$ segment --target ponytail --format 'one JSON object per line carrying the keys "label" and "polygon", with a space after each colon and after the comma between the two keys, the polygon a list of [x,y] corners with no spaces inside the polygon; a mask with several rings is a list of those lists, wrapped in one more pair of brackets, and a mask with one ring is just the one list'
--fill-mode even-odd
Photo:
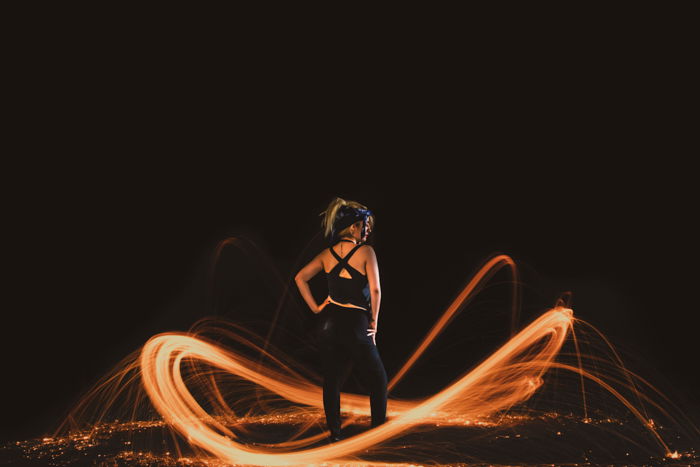
{"label": "ponytail", "polygon": [[[322,226],[324,237],[329,238],[333,232],[333,225],[336,219],[338,212],[342,206],[348,206],[357,209],[367,209],[367,207],[355,201],[348,201],[339,197],[334,197],[332,201],[328,205],[327,209],[319,214],[320,216],[324,216],[322,220]],[[372,229],[374,225],[374,216],[370,214],[367,219],[370,229]],[[341,236],[345,234],[349,231],[349,226],[336,234]]]}

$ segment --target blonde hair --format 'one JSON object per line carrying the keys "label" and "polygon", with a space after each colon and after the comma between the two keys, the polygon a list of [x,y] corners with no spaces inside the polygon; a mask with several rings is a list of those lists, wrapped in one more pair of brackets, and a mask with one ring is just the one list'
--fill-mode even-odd
{"label": "blonde hair", "polygon": [[[330,237],[335,219],[339,209],[343,206],[347,206],[358,209],[368,209],[367,207],[355,201],[345,200],[339,197],[335,197],[329,204],[326,210],[318,214],[325,217],[322,220],[322,227],[326,238]],[[374,225],[374,216],[370,214],[367,220],[369,230],[373,229]],[[337,233],[338,236],[349,234],[350,230],[350,226]]]}

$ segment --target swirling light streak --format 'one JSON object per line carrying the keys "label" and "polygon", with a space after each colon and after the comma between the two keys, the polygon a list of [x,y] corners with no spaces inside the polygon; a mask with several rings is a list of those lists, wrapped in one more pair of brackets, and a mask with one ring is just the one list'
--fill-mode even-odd
{"label": "swirling light streak", "polygon": [[468,301],[475,293],[480,285],[487,280],[501,268],[505,266],[509,266],[512,277],[513,291],[511,324],[512,322],[511,334],[514,334],[518,316],[518,297],[519,293],[518,282],[518,275],[515,262],[508,255],[498,255],[490,260],[479,270],[445,311],[417,348],[393,378],[388,382],[388,390],[392,389],[425,351],[439,334],[449,323],[455,315]]}
{"label": "swirling light streak", "polygon": [[[496,272],[505,267],[510,270],[513,288],[511,336],[507,342],[475,367],[432,396],[410,400],[388,399],[388,421],[382,425],[331,445],[309,447],[328,433],[303,436],[318,421],[307,418],[303,428],[282,442],[271,444],[247,444],[237,433],[245,432],[248,417],[233,413],[215,376],[219,374],[232,376],[278,396],[292,404],[292,410],[285,413],[264,406],[266,398],[258,398],[258,391],[248,391],[237,401],[245,407],[251,395],[255,395],[258,409],[266,409],[266,414],[304,418],[305,408],[323,409],[321,387],[294,369],[305,370],[303,366],[289,364],[290,357],[271,347],[270,335],[260,345],[242,335],[258,336],[232,322],[239,332],[221,332],[255,354],[257,361],[249,357],[250,352],[235,351],[197,333],[163,333],[152,337],[140,350],[124,359],[113,374],[94,387],[79,403],[64,423],[73,423],[80,418],[73,415],[86,411],[90,400],[101,400],[99,419],[124,391],[134,413],[143,401],[142,392],[137,392],[135,399],[127,387],[138,378],[140,386],[165,423],[185,437],[191,445],[215,456],[221,461],[234,464],[279,465],[312,464],[326,462],[357,462],[361,453],[426,422],[450,425],[473,424],[529,399],[543,384],[543,376],[549,369],[563,369],[579,375],[586,408],[583,380],[589,379],[617,398],[651,432],[667,457],[678,457],[677,452],[672,453],[657,431],[653,422],[601,376],[584,369],[574,330],[574,323],[586,324],[597,331],[613,351],[621,367],[622,362],[609,341],[593,326],[573,317],[573,311],[563,299],[515,334],[519,306],[518,273],[514,261],[506,255],[498,255],[487,261],[474,275],[443,313],[389,383],[389,389],[395,387],[464,306]],[[352,415],[343,423],[344,427],[357,416],[369,416],[371,412],[367,395],[341,393],[343,411]],[[556,362],[571,329],[579,367]],[[203,390],[225,416],[213,416],[200,405],[190,389]],[[637,398],[642,397],[666,414],[663,408],[637,390],[626,368],[624,374]],[[187,361],[196,378],[183,374],[182,367]],[[208,365],[215,370],[200,371],[200,363]],[[217,259],[224,245],[233,244],[227,240],[217,251]]]}
{"label": "swirling light streak", "polygon": [[[298,451],[252,448],[218,433],[213,428],[223,429],[220,423],[207,414],[190,394],[179,370],[183,358],[194,358],[258,384],[293,402],[321,408],[322,395],[320,387],[310,383],[291,378],[270,368],[263,372],[255,371],[253,361],[191,336],[168,333],[152,337],[144,347],[141,358],[142,375],[144,386],[153,403],[165,420],[186,437],[192,443],[231,463],[263,465],[290,465],[316,463],[332,459],[343,462],[342,458],[398,435],[412,425],[419,423],[441,411],[443,416],[479,417],[488,415],[526,399],[541,385],[541,375],[549,366],[564,342],[571,322],[572,309],[557,307],[542,315],[481,364],[438,393],[422,401],[389,401],[388,410],[390,418],[385,424],[354,437],[331,445]],[[367,398],[356,395],[343,394],[348,410],[367,415],[370,410]],[[544,344],[532,357],[534,363],[516,365],[518,356],[544,339]]]}
{"label": "swirling light streak", "polygon": [[[664,442],[631,403],[603,381],[580,368],[557,364],[554,360],[565,341],[574,321],[572,309],[559,305],[544,313],[476,367],[436,394],[422,400],[401,401],[389,399],[387,411],[389,418],[385,424],[353,437],[331,445],[294,451],[283,444],[266,447],[252,447],[235,441],[227,428],[210,416],[190,394],[179,370],[182,359],[189,358],[198,360],[259,385],[294,403],[322,409],[322,391],[320,387],[298,376],[293,377],[267,366],[260,371],[260,365],[240,354],[185,334],[166,333],[155,336],[144,345],[140,361],[144,386],[154,405],[167,422],[194,444],[227,462],[242,464],[269,465],[292,465],[324,462],[332,459],[340,462],[352,460],[349,456],[399,435],[412,426],[437,415],[446,418],[460,417],[467,418],[485,417],[528,399],[542,384],[542,375],[550,368],[557,367],[574,371],[597,382],[610,391],[654,432],[659,443],[668,451]],[[391,381],[390,387],[395,386],[445,327],[464,303],[469,299],[483,280],[505,265],[515,270],[513,260],[501,254],[486,263],[443,314]],[[370,407],[366,396],[342,393],[343,409],[358,415],[370,415]],[[223,436],[217,430],[229,433]]]}

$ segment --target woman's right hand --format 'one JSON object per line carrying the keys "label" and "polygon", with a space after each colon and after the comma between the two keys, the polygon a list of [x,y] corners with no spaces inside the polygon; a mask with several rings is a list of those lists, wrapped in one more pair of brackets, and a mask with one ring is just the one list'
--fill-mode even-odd
{"label": "woman's right hand", "polygon": [[330,297],[328,297],[321,303],[323,304],[318,305],[314,313],[318,314],[319,313],[324,309],[327,304],[331,302]]}

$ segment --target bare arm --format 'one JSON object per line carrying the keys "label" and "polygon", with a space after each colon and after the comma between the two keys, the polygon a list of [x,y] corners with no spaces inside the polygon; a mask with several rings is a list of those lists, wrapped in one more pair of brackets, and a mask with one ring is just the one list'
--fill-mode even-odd
{"label": "bare arm", "polygon": [[295,277],[295,282],[303,298],[313,313],[319,313],[323,307],[319,307],[315,301],[307,282],[323,269],[323,264],[321,260],[321,253],[320,253],[298,272]]}
{"label": "bare arm", "polygon": [[379,308],[380,310],[381,295],[381,291],[379,275],[378,263],[374,249],[368,245],[367,252],[366,271],[370,293],[371,303],[372,322],[370,323],[370,327],[377,331]]}

